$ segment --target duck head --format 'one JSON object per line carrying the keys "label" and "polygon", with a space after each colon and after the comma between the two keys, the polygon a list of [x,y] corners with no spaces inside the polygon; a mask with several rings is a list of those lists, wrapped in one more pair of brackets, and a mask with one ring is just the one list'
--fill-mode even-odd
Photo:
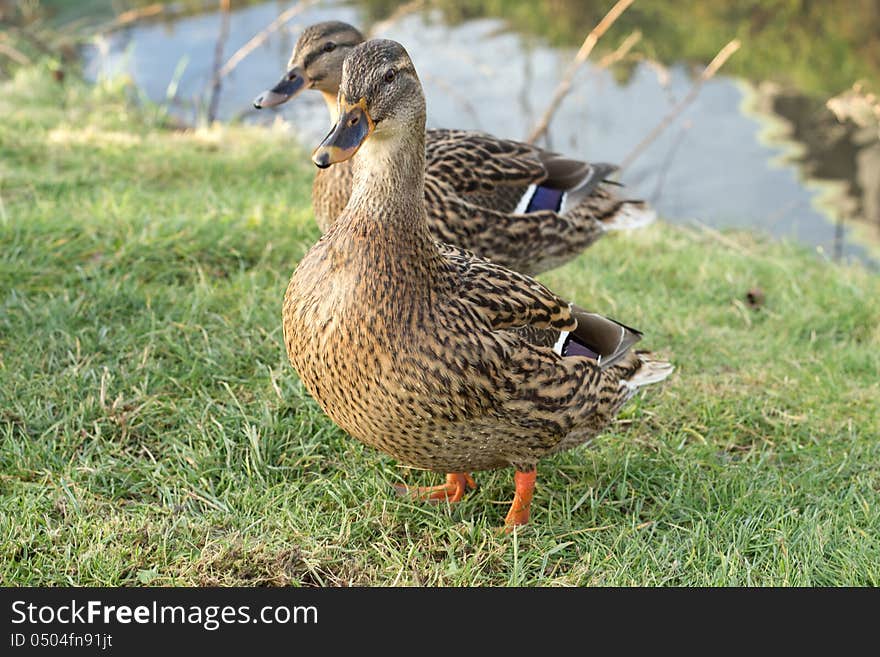
{"label": "duck head", "polygon": [[426,109],[424,95],[417,73],[406,50],[398,42],[382,39],[372,39],[353,48],[344,62],[338,97],[338,118],[333,128],[313,153],[312,160],[320,169],[350,159],[367,140],[384,143],[402,139],[409,135],[419,135],[423,146]]}
{"label": "duck head", "polygon": [[340,83],[344,59],[354,47],[364,41],[362,34],[354,27],[344,22],[330,21],[312,25],[303,32],[293,50],[288,66],[288,71],[276,85],[260,94],[254,101],[254,107],[260,109],[278,106],[288,101],[304,89],[316,89],[335,102]]}

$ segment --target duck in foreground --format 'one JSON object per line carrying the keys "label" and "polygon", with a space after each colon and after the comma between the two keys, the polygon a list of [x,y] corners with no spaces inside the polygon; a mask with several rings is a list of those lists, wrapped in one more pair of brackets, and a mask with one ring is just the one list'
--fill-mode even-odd
{"label": "duck in foreground", "polygon": [[[520,142],[497,138],[481,132],[458,130],[429,130],[426,135],[427,167],[424,190],[428,227],[435,239],[459,246],[523,273],[536,274],[567,262],[608,231],[636,228],[651,223],[657,214],[642,201],[620,199],[611,191],[606,179],[617,168],[612,165],[579,161]],[[253,103],[258,109],[283,104],[305,89],[314,89],[322,93],[333,123],[338,119],[337,98],[345,56],[365,40],[357,29],[346,23],[334,21],[312,25],[303,32],[293,51],[286,76],[273,88],[262,93]],[[346,205],[352,190],[352,163],[343,162],[317,172],[313,185],[312,201],[316,219],[321,230],[325,232]]]}
{"label": "duck in foreground", "polygon": [[673,366],[632,348],[640,332],[565,302],[537,281],[457,247],[436,243],[429,232],[423,195],[424,176],[425,100],[417,74],[405,49],[393,40],[370,40],[354,48],[344,63],[339,100],[341,113],[334,128],[312,155],[317,166],[330,166],[353,158],[353,193],[339,217],[300,262],[291,279],[283,302],[283,330],[288,357],[307,388],[329,417],[352,436],[410,466],[448,474],[445,485],[406,490],[418,498],[457,500],[475,484],[470,472],[509,466],[515,467],[515,496],[506,520],[507,527],[527,523],[539,458],[585,443],[612,421],[619,408],[639,387],[667,378]]}

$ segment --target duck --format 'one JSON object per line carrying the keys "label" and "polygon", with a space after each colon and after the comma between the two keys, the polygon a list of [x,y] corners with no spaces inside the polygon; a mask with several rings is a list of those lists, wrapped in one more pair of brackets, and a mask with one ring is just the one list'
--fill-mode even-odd
{"label": "duck", "polygon": [[[426,176],[424,188],[429,228],[438,241],[454,244],[519,272],[535,275],[566,263],[609,231],[640,228],[656,220],[656,212],[643,201],[618,198],[608,177],[618,168],[612,164],[583,162],[523,142],[495,137],[484,132],[455,129],[439,129],[426,132]],[[338,120],[337,96],[345,57],[365,39],[359,30],[345,22],[329,21],[313,25],[304,30],[294,47],[285,76],[272,88],[260,94],[253,103],[257,109],[278,107],[308,88],[322,93],[332,124]],[[313,181],[312,200],[316,223],[324,233],[345,207],[352,190],[353,175],[351,162],[342,162],[331,168],[318,171]]]}
{"label": "duck", "polygon": [[405,48],[396,41],[375,38],[354,46],[344,61],[338,98],[339,116],[331,131],[311,155],[319,169],[352,162],[352,191],[341,213],[297,264],[285,292],[282,308],[283,338],[290,363],[311,396],[331,420],[352,437],[410,467],[446,474],[445,484],[422,487],[400,487],[400,493],[416,499],[457,502],[476,485],[473,472],[513,467],[514,495],[503,526],[510,530],[529,522],[539,459],[587,443],[612,422],[622,405],[644,386],[664,380],[673,371],[673,364],[635,347],[643,335],[636,329],[562,299],[537,280],[458,246],[435,241],[424,202],[426,102],[417,72]]}

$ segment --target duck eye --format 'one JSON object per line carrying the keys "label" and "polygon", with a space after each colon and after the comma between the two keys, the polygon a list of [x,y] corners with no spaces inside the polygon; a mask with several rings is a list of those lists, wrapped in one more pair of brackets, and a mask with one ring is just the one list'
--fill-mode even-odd
{"label": "duck eye", "polygon": [[331,52],[336,49],[336,45],[333,41],[325,43],[323,48],[324,52]]}
{"label": "duck eye", "polygon": [[396,73],[394,69],[389,69],[384,75],[384,82],[389,83],[393,82],[396,76]]}

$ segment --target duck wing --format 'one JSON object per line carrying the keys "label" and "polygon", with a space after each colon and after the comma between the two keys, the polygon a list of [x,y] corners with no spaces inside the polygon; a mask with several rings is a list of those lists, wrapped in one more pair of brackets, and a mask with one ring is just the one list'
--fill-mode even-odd
{"label": "duck wing", "polygon": [[529,277],[479,257],[464,249],[447,244],[438,244],[442,254],[451,268],[456,287],[455,293],[485,322],[494,330],[529,327],[536,329],[548,329],[573,331],[578,327],[568,303],[554,294],[541,283]]}
{"label": "duck wing", "polygon": [[426,147],[426,173],[430,176],[435,176],[449,184],[460,194],[491,194],[500,186],[523,186],[542,181],[548,176],[547,171],[539,155],[540,149],[521,142],[499,139],[485,133],[462,130],[431,130],[427,132]]}
{"label": "duck wing", "polygon": [[456,293],[493,330],[506,330],[515,332],[520,338],[535,346],[551,347],[561,357],[588,357],[603,369],[616,364],[641,338],[641,332],[615,320],[579,307],[560,298],[536,280],[476,256],[468,251],[446,244],[439,244],[441,253],[452,268],[457,285]]}
{"label": "duck wing", "polygon": [[573,207],[572,199],[567,198],[574,193],[579,199],[592,192],[618,167],[604,163],[591,163],[566,157],[530,144],[513,140],[501,139],[482,132],[462,130],[428,130],[426,144],[426,174],[443,182],[469,202],[502,212],[526,213],[543,210],[564,211],[564,206]]}

